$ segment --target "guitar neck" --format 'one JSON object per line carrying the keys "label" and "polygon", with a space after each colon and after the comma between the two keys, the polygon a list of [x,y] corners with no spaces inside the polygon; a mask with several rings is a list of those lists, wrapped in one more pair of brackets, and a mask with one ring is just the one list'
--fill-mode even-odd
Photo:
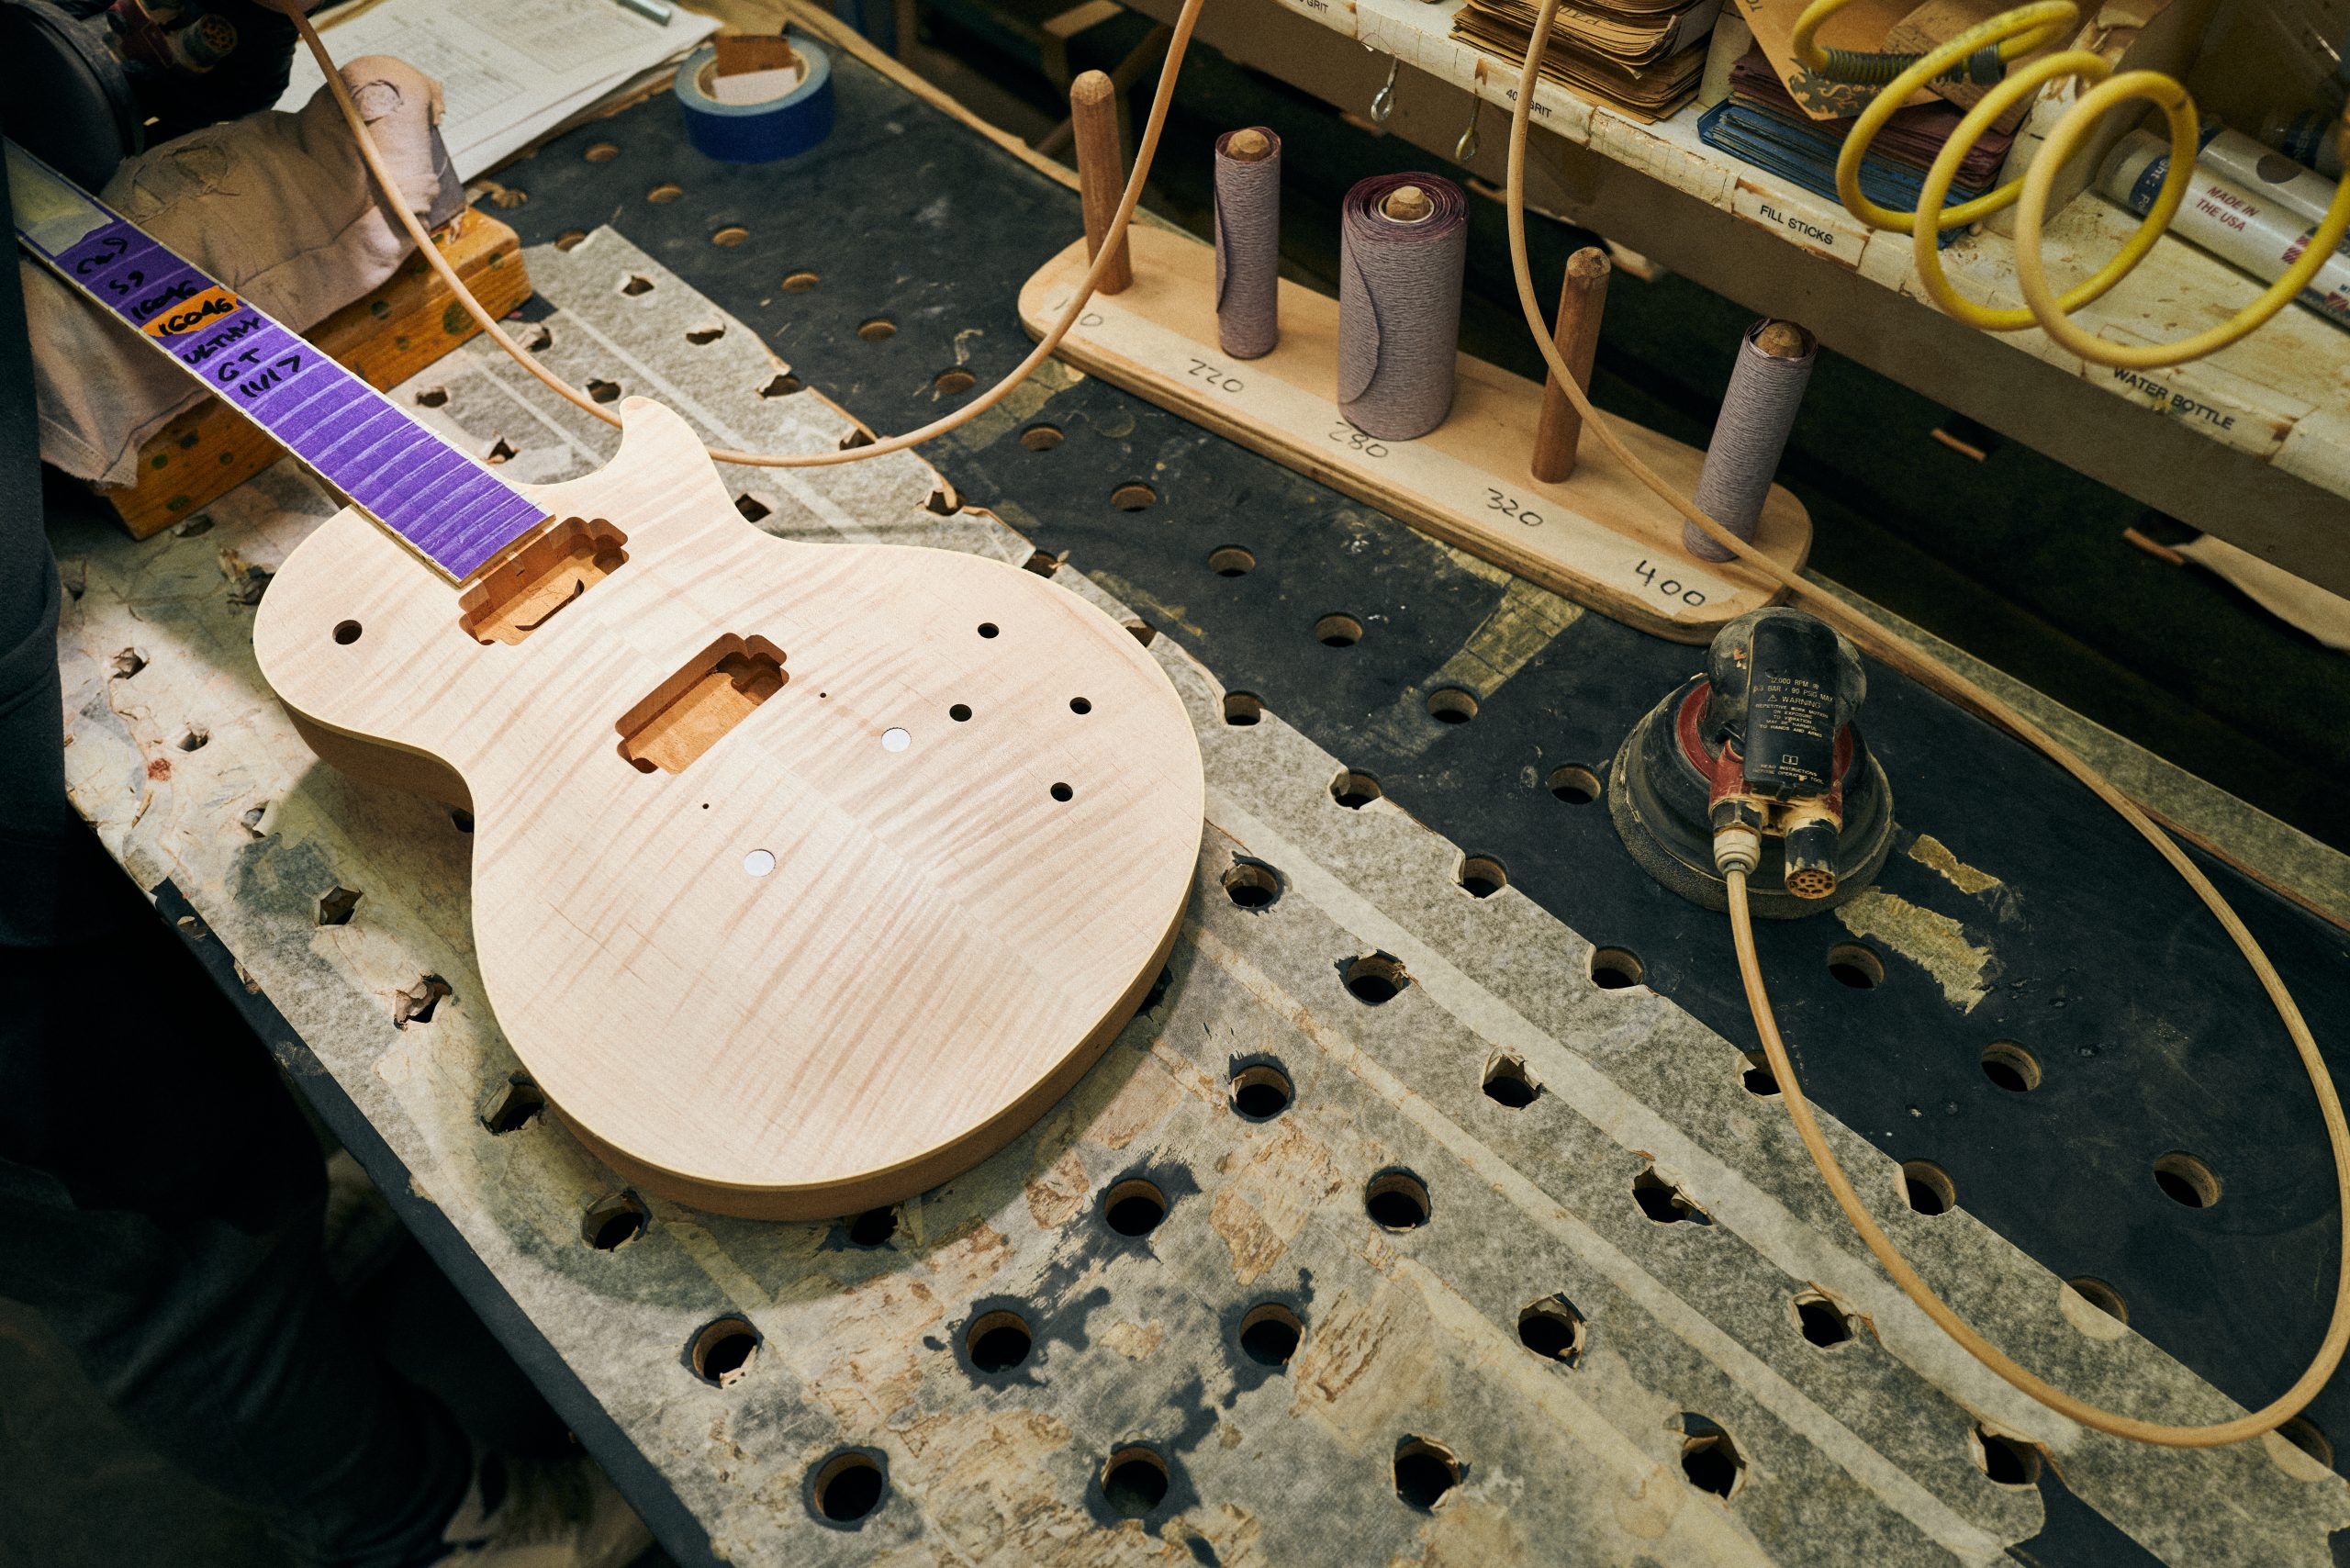
{"label": "guitar neck", "polygon": [[7,140],[6,167],[19,243],[72,286],[123,322],[302,460],[312,470],[452,580],[460,584],[545,520],[545,512],[465,454],[451,446],[350,371],[74,185],[41,161]]}

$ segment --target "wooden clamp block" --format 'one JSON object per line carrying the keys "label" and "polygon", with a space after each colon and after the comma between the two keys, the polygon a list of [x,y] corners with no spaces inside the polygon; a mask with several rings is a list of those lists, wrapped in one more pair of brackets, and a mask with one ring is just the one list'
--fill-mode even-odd
{"label": "wooden clamp block", "polygon": [[[133,538],[147,538],[171,526],[284,456],[283,448],[221,401],[208,398],[172,420],[140,447],[139,480],[126,487],[100,487]],[[394,386],[435,362],[481,330],[421,258],[410,255],[386,284],[319,323],[303,336],[379,389]],[[495,218],[468,207],[439,235],[442,252],[487,311],[499,317],[520,306],[532,292],[514,230]]]}

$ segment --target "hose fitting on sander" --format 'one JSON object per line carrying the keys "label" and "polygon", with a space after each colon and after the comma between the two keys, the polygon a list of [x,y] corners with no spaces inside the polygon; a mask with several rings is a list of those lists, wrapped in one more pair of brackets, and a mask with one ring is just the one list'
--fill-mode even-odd
{"label": "hose fitting on sander", "polygon": [[1853,723],[1867,690],[1864,673],[1852,642],[1826,623],[1799,610],[1775,606],[1751,612],[1723,627],[1709,648],[1706,669],[1674,690],[1631,730],[1617,755],[1607,788],[1611,816],[1634,859],[1673,891],[1713,910],[1727,909],[1727,872],[1746,873],[1756,914],[1783,919],[1833,907],[1861,891],[1874,879],[1890,847],[1893,823],[1888,784]]}

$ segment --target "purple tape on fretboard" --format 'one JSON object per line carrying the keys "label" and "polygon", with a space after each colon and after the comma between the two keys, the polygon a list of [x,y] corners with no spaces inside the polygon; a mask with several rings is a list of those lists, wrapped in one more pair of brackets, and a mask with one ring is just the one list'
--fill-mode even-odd
{"label": "purple tape on fretboard", "polygon": [[133,328],[155,339],[186,368],[453,578],[462,581],[545,517],[543,510],[424,429],[326,354],[252,308],[177,255],[119,218],[112,218],[62,253],[50,257],[53,264]]}

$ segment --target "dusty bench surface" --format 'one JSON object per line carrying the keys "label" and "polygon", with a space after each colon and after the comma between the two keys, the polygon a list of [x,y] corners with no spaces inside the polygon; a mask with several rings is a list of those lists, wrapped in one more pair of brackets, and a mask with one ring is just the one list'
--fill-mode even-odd
{"label": "dusty bench surface", "polygon": [[[1195,894],[1162,988],[1073,1095],[998,1158],[892,1213],[822,1226],[727,1222],[631,1195],[532,1101],[482,997],[466,931],[468,823],[439,804],[354,787],[311,759],[253,671],[250,609],[277,561],[331,508],[283,465],[156,542],[73,525],[56,541],[73,594],[62,635],[74,796],[126,866],[241,983],[285,1062],[683,1561],[780,1563],[1931,1562],[1991,1561],[2027,1540],[2040,1562],[2107,1561],[2132,1541],[2165,1562],[2323,1564],[2350,1505],[2341,1480],[2279,1439],[2208,1453],[2157,1453],[2068,1428],[1975,1369],[1885,1282],[1846,1231],[1739,1046],[1648,986],[1596,983],[1593,945],[1512,885],[1479,898],[1461,885],[1462,851],[1386,797],[1348,806],[1332,791],[1348,765],[1269,708],[1250,725],[1226,722],[1228,689],[1168,634],[1150,643],[1195,718],[1210,783]],[[575,383],[604,378],[670,401],[714,438],[764,446],[836,444],[854,427],[821,398],[777,389],[786,373],[752,332],[611,230],[526,258],[551,312],[535,325],[544,361]],[[1838,1126],[1839,1149],[1896,1236],[1959,1305],[2028,1363],[2088,1395],[2172,1420],[2218,1417],[2231,1402],[1967,1212],[1910,1213],[1886,1150]],[[903,456],[812,475],[759,474],[756,521],[779,534],[934,544],[1028,563],[1131,619],[1102,588]],[[530,480],[584,470],[608,440],[506,364],[469,347],[397,395]],[[822,1518],[815,1480],[845,1453],[885,1473],[880,1504],[851,1526]],[[1348,981],[1366,955],[1391,961],[1392,996]],[[1511,590],[1516,614],[1572,623],[1572,607]]]}

